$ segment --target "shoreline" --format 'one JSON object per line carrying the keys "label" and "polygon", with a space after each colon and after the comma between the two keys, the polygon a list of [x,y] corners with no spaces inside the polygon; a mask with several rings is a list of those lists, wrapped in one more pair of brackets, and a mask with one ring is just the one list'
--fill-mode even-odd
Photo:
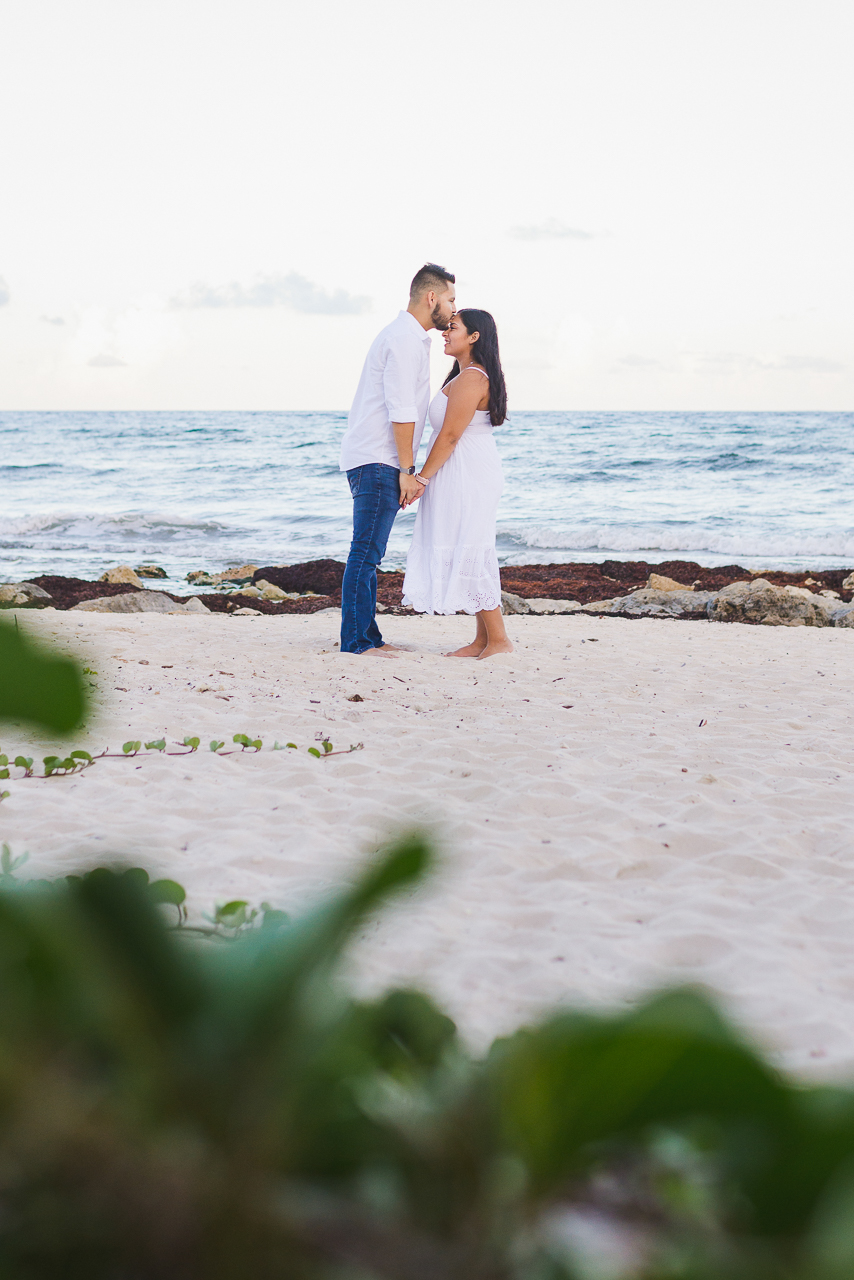
{"label": "shoreline", "polygon": [[[736,564],[707,568],[694,561],[673,560],[659,561],[606,560],[600,563],[584,562],[507,566],[500,569],[503,592],[523,600],[569,601],[583,607],[612,600],[645,589],[653,573],[690,592],[717,592],[738,582],[762,580],[778,588],[793,587],[849,604],[854,600],[854,592],[842,585],[852,570],[750,571]],[[250,564],[216,575],[203,573],[187,574],[188,581],[197,580],[197,595],[208,611],[228,614],[243,606],[264,614],[309,614],[339,607],[344,565],[341,561],[323,559],[293,565],[261,566]],[[88,601],[146,590],[160,591],[156,577],[119,581],[88,580],[55,575],[39,575],[27,580],[47,594],[32,602],[35,607],[51,607],[64,611]],[[379,571],[377,597],[381,612],[408,615],[414,612],[401,606],[402,571]],[[185,605],[190,596],[163,592],[177,606]],[[263,593],[255,584],[264,583]]]}

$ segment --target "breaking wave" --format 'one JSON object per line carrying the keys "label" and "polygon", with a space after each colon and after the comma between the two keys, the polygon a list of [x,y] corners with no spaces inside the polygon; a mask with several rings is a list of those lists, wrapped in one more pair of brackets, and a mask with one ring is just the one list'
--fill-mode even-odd
{"label": "breaking wave", "polygon": [[175,539],[231,533],[232,529],[221,521],[195,519],[170,513],[92,513],[73,511],[55,511],[14,518],[0,518],[0,539],[7,540],[45,535],[57,538],[96,542],[101,539],[127,538],[132,539]]}
{"label": "breaking wave", "polygon": [[676,527],[649,525],[613,525],[579,526],[569,528],[509,525],[499,526],[498,537],[521,548],[620,553],[624,554],[659,553],[702,553],[739,558],[760,558],[780,561],[813,557],[821,559],[831,558],[854,562],[854,529],[794,533],[790,531],[762,532],[755,529],[736,529],[715,531],[703,526],[686,524]]}

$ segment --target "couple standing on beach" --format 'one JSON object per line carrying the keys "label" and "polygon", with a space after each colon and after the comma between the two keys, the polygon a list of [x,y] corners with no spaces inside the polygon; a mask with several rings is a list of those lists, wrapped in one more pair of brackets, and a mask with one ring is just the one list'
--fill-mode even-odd
{"label": "couple standing on beach", "polygon": [[[475,641],[447,656],[482,658],[512,651],[502,618],[500,581],[495,545],[496,515],[503,477],[492,433],[506,418],[506,393],[495,323],[489,312],[470,308],[455,311],[455,276],[432,262],[420,269],[411,283],[409,307],[379,333],[368,353],[343,437],[340,467],[347,475],[353,500],[353,536],[342,587],[341,652],[374,656],[398,652],[383,640],[376,621],[377,568],[383,557],[397,511],[419,502],[403,587],[403,602],[418,612],[452,614],[462,611],[477,616]],[[455,362],[439,392],[430,400],[429,355],[433,328],[443,332],[445,351]],[[415,459],[428,415],[433,432],[430,451],[421,472],[416,472]]]}

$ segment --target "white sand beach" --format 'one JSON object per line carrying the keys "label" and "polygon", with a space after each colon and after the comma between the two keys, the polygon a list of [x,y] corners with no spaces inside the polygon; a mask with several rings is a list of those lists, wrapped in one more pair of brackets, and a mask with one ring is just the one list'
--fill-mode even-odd
{"label": "white sand beach", "polygon": [[[444,659],[442,652],[471,638],[468,618],[384,618],[385,638],[414,647],[401,658],[357,658],[337,653],[338,613],[272,617],[112,615],[18,611],[20,625],[79,655],[97,688],[88,727],[64,744],[5,725],[0,750],[36,756],[77,747],[118,750],[127,738],[202,738],[194,756],[100,761],[82,776],[44,780],[13,778],[0,811],[0,838],[31,857],[22,874],[45,877],[118,857],[186,884],[193,915],[236,896],[296,911],[331,888],[392,832],[419,823],[435,831],[443,861],[435,877],[368,929],[356,950],[358,981],[367,989],[411,982],[437,994],[475,1046],[560,1002],[600,1005],[633,998],[651,986],[698,980],[724,995],[731,1009],[781,1064],[813,1076],[854,1074],[854,919],[852,631],[568,616],[507,618],[516,654],[487,663]],[[263,738],[263,752],[214,757],[207,742],[243,732]],[[306,751],[324,733],[340,748],[363,741],[361,752],[318,760]],[[298,743],[299,751],[271,751],[274,741]]]}

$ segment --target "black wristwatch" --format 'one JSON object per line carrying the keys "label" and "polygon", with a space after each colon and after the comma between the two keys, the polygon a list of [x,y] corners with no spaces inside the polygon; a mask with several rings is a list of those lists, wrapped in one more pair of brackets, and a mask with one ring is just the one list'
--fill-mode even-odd
{"label": "black wristwatch", "polygon": [[400,473],[405,474],[411,476],[416,473],[416,466],[412,466],[408,468],[400,468]]}

